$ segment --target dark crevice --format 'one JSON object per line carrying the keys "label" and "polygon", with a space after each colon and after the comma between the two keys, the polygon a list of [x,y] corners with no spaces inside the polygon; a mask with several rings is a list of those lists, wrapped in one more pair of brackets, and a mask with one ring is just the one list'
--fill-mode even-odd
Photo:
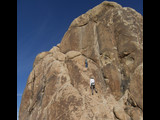
{"label": "dark crevice", "polygon": [[119,58],[121,58],[121,59],[126,57],[130,55],[132,53],[121,53],[123,54],[119,54]]}

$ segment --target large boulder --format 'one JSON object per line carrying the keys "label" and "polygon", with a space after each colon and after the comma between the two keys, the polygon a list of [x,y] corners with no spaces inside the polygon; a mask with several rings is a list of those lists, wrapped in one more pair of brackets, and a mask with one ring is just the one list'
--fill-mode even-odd
{"label": "large boulder", "polygon": [[[77,18],[71,23],[60,44],[52,48],[49,51],[38,54],[34,61],[33,68],[28,78],[26,86],[22,98],[19,114],[19,120],[118,120],[116,119],[125,120],[143,120],[143,44],[143,17],[132,8],[123,7],[115,2],[105,1],[88,11]],[[95,86],[98,92],[98,93],[91,94],[90,83],[90,79],[91,75],[95,80]],[[85,60],[88,60],[88,68],[85,67]]]}

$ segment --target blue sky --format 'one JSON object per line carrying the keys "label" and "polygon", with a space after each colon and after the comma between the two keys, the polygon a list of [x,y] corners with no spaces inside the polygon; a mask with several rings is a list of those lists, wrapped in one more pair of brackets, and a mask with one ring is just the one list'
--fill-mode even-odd
{"label": "blue sky", "polygon": [[[105,0],[17,0],[17,114],[18,114],[21,98],[29,75],[32,69],[32,66],[35,58],[37,54],[41,52],[50,50],[51,48],[59,43],[63,37],[64,34],[67,30],[72,21],[77,17],[86,12],[90,9],[94,7],[104,1]],[[134,9],[143,15],[143,0],[111,0],[118,3],[124,7],[130,7]]]}

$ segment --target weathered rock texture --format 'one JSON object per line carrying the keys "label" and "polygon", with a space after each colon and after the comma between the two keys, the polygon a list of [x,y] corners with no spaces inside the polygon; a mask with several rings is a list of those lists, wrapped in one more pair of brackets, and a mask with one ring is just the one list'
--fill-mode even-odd
{"label": "weathered rock texture", "polygon": [[[62,40],[61,43],[53,47],[50,51],[41,53],[36,57],[33,65],[33,69],[30,74],[23,94],[19,114],[19,119],[22,120],[142,120],[143,118],[143,17],[133,9],[125,7],[125,8],[118,4],[117,3],[104,1],[104,2],[90,10],[73,21],[69,27]],[[91,75],[94,75],[96,86],[98,93],[91,94],[91,90],[89,84]],[[88,69],[85,68],[85,59],[88,59]]]}

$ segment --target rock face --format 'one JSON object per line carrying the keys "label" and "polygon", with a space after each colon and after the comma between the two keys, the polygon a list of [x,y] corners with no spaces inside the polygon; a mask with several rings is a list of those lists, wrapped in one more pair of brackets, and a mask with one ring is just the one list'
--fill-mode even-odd
{"label": "rock face", "polygon": [[[19,114],[19,120],[142,120],[143,118],[143,17],[133,9],[124,7],[114,2],[109,2],[105,1],[78,17],[71,23],[60,44],[54,47],[49,51],[38,54],[34,61],[33,68],[29,76],[22,98]],[[91,94],[90,83],[90,77],[93,76],[95,80],[95,86],[98,92],[93,95]],[[85,68],[85,62],[86,58],[88,62],[88,68]]]}

